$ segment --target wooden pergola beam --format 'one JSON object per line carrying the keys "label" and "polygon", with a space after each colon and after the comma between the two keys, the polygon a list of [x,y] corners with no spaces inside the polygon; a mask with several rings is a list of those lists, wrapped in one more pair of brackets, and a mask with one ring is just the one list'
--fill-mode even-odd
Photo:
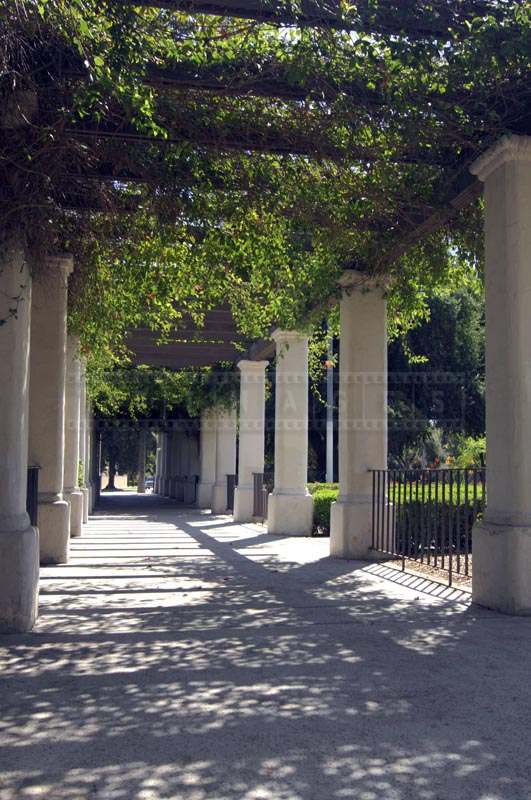
{"label": "wooden pergola beam", "polygon": [[242,65],[242,71],[233,68],[228,73],[218,68],[200,68],[190,63],[181,63],[168,68],[150,66],[144,83],[160,90],[183,89],[213,93],[224,96],[249,96],[273,98],[289,101],[302,102],[310,98],[331,101],[341,93],[362,100],[363,105],[380,106],[385,103],[384,97],[377,92],[351,82],[336,86],[322,79],[317,85],[314,81],[294,84],[284,75],[281,66],[277,75],[268,77],[258,73],[254,75],[242,72],[246,65]]}
{"label": "wooden pergola beam", "polygon": [[207,14],[226,17],[234,17],[287,26],[326,28],[338,30],[358,30],[366,32],[400,35],[412,38],[449,38],[449,28],[467,33],[466,22],[480,15],[491,14],[497,16],[504,10],[489,0],[470,0],[461,3],[451,2],[433,4],[414,2],[410,0],[381,0],[379,9],[367,0],[361,0],[344,13],[339,0],[302,0],[298,2],[273,0],[113,0],[117,4],[161,8],[192,14]]}
{"label": "wooden pergola beam", "polygon": [[[251,130],[241,134],[235,133],[216,136],[213,132],[197,130],[196,132],[174,128],[167,138],[146,135],[127,125],[113,127],[109,125],[81,125],[67,129],[69,134],[79,137],[109,139],[126,142],[148,143],[153,145],[166,146],[188,142],[200,148],[213,149],[220,151],[243,151],[290,155],[298,155],[339,160],[350,154],[341,151],[329,142],[308,139],[294,133],[293,138],[284,137],[280,134],[270,133],[263,131]],[[369,156],[367,152],[359,152],[358,157],[366,161]]]}

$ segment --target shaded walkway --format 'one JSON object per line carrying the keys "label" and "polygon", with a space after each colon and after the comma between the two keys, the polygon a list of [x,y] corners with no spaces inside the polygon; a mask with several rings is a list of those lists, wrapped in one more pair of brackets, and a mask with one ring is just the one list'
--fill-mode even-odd
{"label": "shaded walkway", "polygon": [[34,633],[0,639],[2,712],[0,718],[0,800],[30,799],[181,800],[403,800],[531,800],[530,734],[531,726],[531,620],[510,618],[468,607],[464,593],[441,599],[428,591],[442,591],[386,568],[327,559],[328,541],[272,538],[258,525],[233,526],[230,519],[178,508],[154,496],[109,495],[80,540],[73,540],[70,565],[42,569],[40,619]]}

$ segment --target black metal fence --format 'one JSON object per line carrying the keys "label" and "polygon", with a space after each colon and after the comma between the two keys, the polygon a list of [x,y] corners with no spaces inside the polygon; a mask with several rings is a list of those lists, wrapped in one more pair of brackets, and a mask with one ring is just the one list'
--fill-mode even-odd
{"label": "black metal fence", "polygon": [[404,469],[372,470],[372,549],[401,558],[404,570],[406,558],[447,571],[450,586],[454,575],[470,576],[472,569],[472,528],[477,518],[483,511],[486,498],[486,469]]}
{"label": "black metal fence", "polygon": [[37,527],[38,525],[38,486],[39,466],[31,466],[27,468],[27,488],[26,509],[29,516],[31,525]]}
{"label": "black metal fence", "polygon": [[235,490],[237,483],[237,475],[233,474],[227,474],[227,511],[234,511],[234,498]]}

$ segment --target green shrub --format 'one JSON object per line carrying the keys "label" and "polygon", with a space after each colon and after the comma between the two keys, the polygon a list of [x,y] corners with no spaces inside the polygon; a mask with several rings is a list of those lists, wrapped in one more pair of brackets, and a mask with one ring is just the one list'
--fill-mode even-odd
{"label": "green shrub", "polygon": [[454,466],[467,469],[474,468],[478,468],[484,466],[486,457],[486,437],[484,436],[475,438],[471,436],[466,437],[459,437],[457,445],[457,451],[454,460]]}
{"label": "green shrub", "polygon": [[308,491],[309,489],[310,494],[314,495],[318,491],[326,489],[334,490],[339,491],[339,484],[337,483],[315,482],[311,482],[307,484]]}
{"label": "green shrub", "polygon": [[413,557],[433,548],[446,553],[471,551],[472,541],[472,529],[476,519],[482,515],[484,508],[483,498],[474,503],[460,503],[453,505],[433,502],[409,501],[400,507],[391,510],[391,520],[394,524],[397,551]]}
{"label": "green shrub", "polygon": [[328,536],[330,533],[330,506],[337,498],[339,492],[337,488],[329,488],[324,485],[324,488],[315,488],[313,492],[314,507],[313,526],[313,531],[314,535]]}

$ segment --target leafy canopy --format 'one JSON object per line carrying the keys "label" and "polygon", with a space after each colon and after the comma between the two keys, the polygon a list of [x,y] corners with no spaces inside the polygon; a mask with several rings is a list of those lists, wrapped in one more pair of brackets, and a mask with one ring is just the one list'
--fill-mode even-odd
{"label": "leafy canopy", "polygon": [[[129,328],[144,324],[163,333],[179,323],[184,309],[200,324],[206,310],[228,303],[241,332],[251,338],[266,334],[271,324],[290,328],[319,319],[345,267],[390,275],[390,332],[396,336],[427,316],[427,299],[439,288],[477,277],[482,211],[478,203],[449,218],[448,201],[458,192],[471,159],[506,131],[523,132],[529,101],[530,6],[516,0],[476,6],[451,2],[422,6],[422,29],[438,28],[448,10],[445,32],[430,36],[412,27],[412,5],[395,11],[383,0],[373,2],[374,17],[347,30],[274,25],[247,20],[190,14],[101,0],[19,0],[1,5],[0,102],[5,111],[0,132],[0,162],[2,235],[23,231],[36,270],[45,251],[68,250],[76,257],[76,271],[71,283],[70,326],[80,334],[98,392],[103,392],[110,367],[126,358],[125,335]],[[442,223],[416,242],[413,231],[431,214]],[[159,72],[187,75],[187,82],[161,87]],[[470,10],[464,22],[456,7]],[[198,91],[198,79],[212,88]]]}

